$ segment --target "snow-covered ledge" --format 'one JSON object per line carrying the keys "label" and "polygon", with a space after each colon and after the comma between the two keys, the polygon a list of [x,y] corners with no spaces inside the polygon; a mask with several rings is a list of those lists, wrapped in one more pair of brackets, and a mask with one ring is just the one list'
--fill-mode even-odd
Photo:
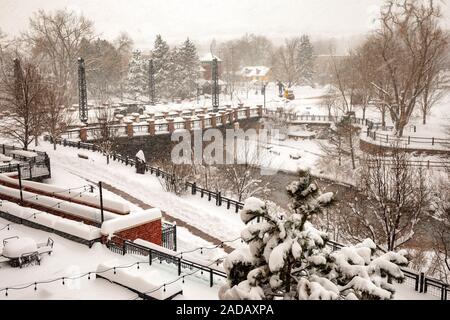
{"label": "snow-covered ledge", "polygon": [[139,226],[144,225],[157,220],[160,220],[162,216],[160,209],[156,208],[152,208],[144,211],[132,213],[128,215],[120,217],[103,222],[101,227],[101,231],[102,235],[107,236],[126,230],[138,227]]}

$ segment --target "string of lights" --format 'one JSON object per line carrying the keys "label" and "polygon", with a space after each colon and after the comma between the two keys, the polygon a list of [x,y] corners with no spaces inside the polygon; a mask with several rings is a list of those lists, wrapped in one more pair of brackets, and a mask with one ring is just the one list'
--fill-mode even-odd
{"label": "string of lights", "polygon": [[195,248],[190,250],[183,251],[175,255],[176,256],[180,256],[182,259],[182,255],[185,254],[195,252],[199,250],[201,251],[201,254],[203,254],[203,250],[212,250],[220,247],[221,249],[225,243],[232,243],[238,240],[242,240],[241,236],[232,240],[227,240],[223,241],[219,244],[209,247],[203,247],[205,246]]}
{"label": "string of lights", "polygon": [[[187,277],[191,276],[200,271],[203,275],[203,270],[199,269],[197,269],[197,270],[187,274],[181,275],[176,278],[175,279],[165,283],[154,289],[149,291],[143,292],[143,294],[150,294],[159,290],[162,288],[163,288],[164,293],[166,290],[166,286],[168,286],[179,281],[181,279],[183,284],[184,282],[185,277]],[[217,261],[215,261],[208,265],[206,265],[206,267],[210,267],[212,265],[217,263]]]}
{"label": "string of lights", "polygon": [[[57,278],[45,280],[31,282],[24,284],[9,286],[0,288],[0,292],[5,292],[5,296],[8,296],[8,291],[17,290],[23,290],[34,286],[34,290],[36,291],[39,285],[47,284],[56,282],[61,281],[63,286],[69,280],[75,280],[80,279],[85,277],[89,280],[91,279],[91,275],[95,275],[102,274],[107,272],[112,271],[116,274],[116,271],[120,269],[126,269],[131,268],[135,266],[139,269],[141,264],[147,264],[147,262],[138,261],[131,264],[111,267],[103,270],[99,270],[91,271],[86,272],[72,276],[62,276]],[[184,279],[197,273],[201,270],[202,274],[204,270],[198,269],[192,272],[178,276],[176,279],[166,282],[155,289],[142,293],[147,294],[160,290],[162,287],[165,292],[166,291],[166,287],[180,280],[184,283]],[[216,261],[203,267],[209,267],[218,262]]]}

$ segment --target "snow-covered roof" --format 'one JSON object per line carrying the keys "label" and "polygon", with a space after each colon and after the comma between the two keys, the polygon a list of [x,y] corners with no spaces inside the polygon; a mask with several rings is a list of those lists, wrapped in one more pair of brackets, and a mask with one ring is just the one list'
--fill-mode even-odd
{"label": "snow-covered roof", "polygon": [[265,76],[267,75],[270,70],[270,68],[269,67],[261,66],[247,66],[249,67],[244,67],[240,72],[242,76],[246,77]]}
{"label": "snow-covered roof", "polygon": [[219,63],[220,62],[222,61],[222,60],[216,56],[210,53],[205,54],[202,58],[200,58],[201,63],[202,62],[212,62],[215,57]]}

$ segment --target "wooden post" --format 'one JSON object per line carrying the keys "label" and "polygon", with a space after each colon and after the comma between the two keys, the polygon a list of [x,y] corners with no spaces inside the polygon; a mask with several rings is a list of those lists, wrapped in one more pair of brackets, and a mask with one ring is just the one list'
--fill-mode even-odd
{"label": "wooden post", "polygon": [[22,185],[21,172],[20,168],[20,164],[17,164],[18,176],[19,182],[20,198],[20,202],[22,206],[23,204],[23,198]]}
{"label": "wooden post", "polygon": [[103,224],[104,220],[103,203],[102,187],[102,183],[101,180],[98,184],[99,186],[100,202],[101,217],[101,221]]}

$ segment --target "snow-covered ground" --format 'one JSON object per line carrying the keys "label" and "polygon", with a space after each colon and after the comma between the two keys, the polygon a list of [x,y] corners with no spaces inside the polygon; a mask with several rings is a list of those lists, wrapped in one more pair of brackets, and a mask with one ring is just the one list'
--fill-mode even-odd
{"label": "snow-covered ground", "polygon": [[[127,266],[141,261],[139,270],[136,265],[130,268],[135,273],[146,274],[149,280],[159,286],[178,278],[177,267],[169,264],[156,262],[149,266],[147,257],[128,255],[123,256],[110,251],[104,246],[97,243],[91,248],[43,231],[34,229],[21,225],[13,225],[10,229],[0,230],[0,239],[16,236],[22,238],[27,237],[33,239],[37,242],[45,242],[50,236],[54,241],[54,247],[51,255],[45,255],[41,261],[41,265],[35,265],[22,268],[13,268],[4,263],[0,265],[0,289],[19,286],[31,283],[66,277],[74,277],[78,275],[96,270],[99,264],[111,260],[117,260],[116,266]],[[38,285],[35,291],[33,285],[23,290],[8,290],[8,297],[3,291],[0,295],[0,299],[120,299],[124,300],[137,298],[136,294],[126,289],[102,279],[97,279],[92,275],[90,281],[86,276],[76,280],[65,279],[64,286],[60,280],[52,283]],[[217,299],[217,291],[223,281],[218,278],[212,288],[209,287],[209,275],[196,274],[185,278],[185,284],[178,280],[177,284],[183,288],[183,294],[175,299],[192,299],[197,300],[210,299]],[[9,222],[0,218],[0,225],[4,225]],[[192,270],[185,270],[185,274],[190,274]],[[188,237],[185,241],[190,241],[193,237]]]}
{"label": "snow-covered ground", "polygon": [[[86,179],[92,181],[103,181],[154,207],[159,208],[174,217],[178,218],[195,227],[223,241],[235,239],[240,236],[240,230],[244,227],[238,216],[233,210],[227,210],[225,206],[219,207],[198,196],[188,195],[180,197],[168,192],[164,191],[158,179],[154,176],[149,174],[141,175],[136,173],[134,167],[127,167],[120,163],[111,161],[109,165],[106,165],[106,160],[101,154],[89,151],[63,147],[58,147],[55,152],[50,144],[42,142],[38,149],[48,152],[52,162],[52,177],[51,183],[67,186],[77,186],[86,184]],[[87,155],[90,159],[79,159],[78,152]],[[233,242],[230,246],[239,246],[240,242]],[[118,199],[117,195],[113,196]]]}

